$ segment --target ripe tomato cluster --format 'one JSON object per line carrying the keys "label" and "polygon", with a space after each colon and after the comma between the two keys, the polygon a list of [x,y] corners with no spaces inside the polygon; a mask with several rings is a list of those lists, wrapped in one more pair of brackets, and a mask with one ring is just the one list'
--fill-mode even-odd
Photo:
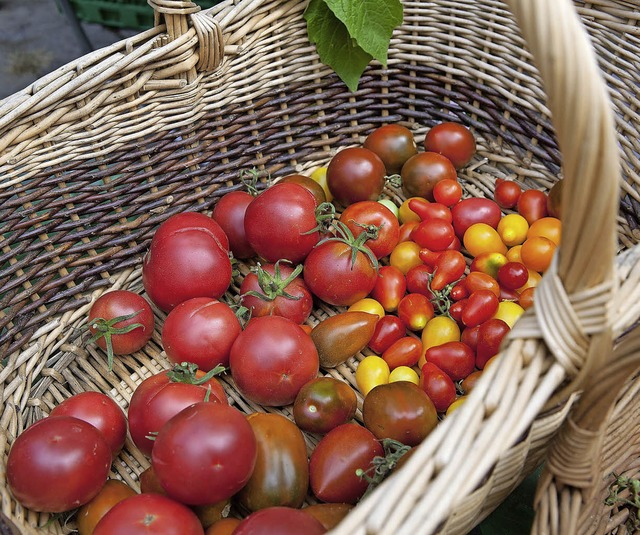
{"label": "ripe tomato cluster", "polygon": [[[292,527],[320,534],[340,521],[364,494],[430,434],[439,421],[462,403],[521,314],[532,305],[534,290],[560,242],[560,191],[523,190],[515,181],[497,179],[494,199],[465,197],[456,172],[471,161],[477,148],[471,131],[458,123],[440,123],[428,131],[420,151],[410,129],[390,123],[373,131],[361,146],[346,148],[310,175],[288,175],[258,192],[255,174],[240,174],[249,189],[223,194],[210,215],[188,211],[171,216],[157,228],[142,266],[142,282],[149,301],[166,316],[159,334],[170,369],[147,377],[136,386],[125,414],[107,395],[89,392],[69,398],[18,437],[9,454],[7,473],[10,490],[26,508],[55,513],[80,507],[76,516],[80,533],[136,532],[138,524],[176,525],[180,533],[253,533],[265,527],[286,535]],[[150,302],[129,290],[107,292],[94,302],[88,321],[91,339],[106,351],[108,367],[118,365],[113,356],[138,351],[152,338],[156,326]],[[150,466],[140,474],[140,495],[118,480],[107,480],[109,466],[123,445],[126,431]],[[289,408],[292,419],[275,412],[249,412],[252,405]],[[244,520],[225,518],[230,504],[245,516]],[[233,272],[233,259],[246,260],[244,275]],[[398,205],[384,192],[401,190],[405,200]],[[243,397],[244,413],[228,402],[238,393]],[[340,366],[348,380],[339,380],[329,371]],[[304,507],[309,490],[321,504]],[[234,281],[239,285],[238,297],[229,291]],[[347,362],[356,369],[350,377]]]}

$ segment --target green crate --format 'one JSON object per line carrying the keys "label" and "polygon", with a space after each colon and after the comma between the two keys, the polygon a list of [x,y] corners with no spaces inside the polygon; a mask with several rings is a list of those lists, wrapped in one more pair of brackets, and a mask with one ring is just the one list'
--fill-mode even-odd
{"label": "green crate", "polygon": [[[153,10],[145,0],[68,0],[78,19],[85,22],[97,23],[104,26],[144,30],[153,26]],[[195,0],[202,9],[208,9],[222,0]]]}

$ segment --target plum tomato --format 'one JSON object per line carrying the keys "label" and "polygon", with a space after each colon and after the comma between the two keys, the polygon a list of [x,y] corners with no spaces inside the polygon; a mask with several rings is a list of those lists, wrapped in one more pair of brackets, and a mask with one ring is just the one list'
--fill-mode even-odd
{"label": "plum tomato", "polygon": [[409,330],[414,331],[421,331],[434,316],[434,307],[429,298],[423,294],[419,293],[409,293],[403,297],[398,306],[397,315],[404,323]]}
{"label": "plum tomato", "polygon": [[204,297],[190,299],[179,304],[167,315],[162,331],[162,342],[168,359],[174,364],[185,362],[191,362],[197,365],[199,369],[207,372],[219,365],[227,367],[229,362],[229,353],[233,343],[242,330],[240,322],[229,305],[216,299]]}
{"label": "plum tomato", "polygon": [[500,208],[496,202],[490,199],[484,198],[467,198],[463,199],[451,208],[452,219],[455,232],[459,239],[462,239],[467,229],[475,223],[484,223],[496,229],[502,215]]}
{"label": "plum tomato", "polygon": [[335,427],[348,422],[355,416],[357,405],[357,395],[351,386],[345,382],[331,377],[319,377],[308,382],[301,389],[295,399],[292,412],[296,425],[302,430],[312,433],[325,434]]}
{"label": "plum tomato", "polygon": [[509,325],[501,319],[492,318],[484,322],[479,326],[477,346],[476,351],[475,366],[481,370],[485,367],[488,360],[499,352],[500,346],[504,338],[510,331]]}
{"label": "plum tomato", "polygon": [[230,191],[225,194],[219,199],[214,207],[212,214],[212,218],[217,222],[224,231],[229,241],[229,247],[235,258],[242,259],[246,259],[252,257],[255,253],[247,240],[244,225],[244,219],[247,207],[254,199],[253,195],[245,191]]}
{"label": "plum tomato", "polygon": [[229,498],[240,490],[248,481],[255,467],[257,455],[257,444],[254,432],[244,415],[236,408],[218,403],[199,402],[189,406],[170,419],[158,432],[152,452],[152,466],[161,485],[169,497],[187,505],[202,505],[215,503]]}
{"label": "plum tomato", "polygon": [[552,241],[556,246],[560,245],[561,237],[561,222],[558,218],[547,216],[534,221],[530,226],[527,233],[527,238],[529,238],[537,236],[544,237]]}
{"label": "plum tomato", "polygon": [[497,230],[493,227],[485,223],[474,223],[468,227],[463,236],[463,243],[468,252],[474,257],[484,253],[498,253],[505,255],[507,251],[507,247],[502,240]]}
{"label": "plum tomato", "polygon": [[400,366],[405,366],[410,367],[416,365],[422,353],[422,343],[420,339],[414,336],[404,336],[394,342],[382,353],[382,357],[387,363],[391,371]]}
{"label": "plum tomato", "polygon": [[112,453],[101,432],[91,424],[71,416],[45,417],[25,429],[14,441],[8,455],[6,466],[6,476],[9,489],[16,500],[25,507],[34,511],[53,513],[65,512],[85,504],[97,495],[106,482],[112,460]]}
{"label": "plum tomato", "polygon": [[114,457],[122,450],[126,439],[127,425],[125,414],[118,404],[110,397],[102,392],[92,391],[85,391],[74,395],[64,400],[51,410],[50,417],[61,416],[71,416],[81,419],[97,428],[102,434],[110,448]]}
{"label": "plum tomato", "polygon": [[405,336],[406,332],[406,327],[403,321],[395,315],[387,315],[379,319],[376,324],[371,338],[368,343],[369,348],[374,352],[380,355],[396,341]]}
{"label": "plum tomato", "polygon": [[457,175],[455,167],[448,158],[436,152],[429,151],[418,153],[407,160],[401,169],[402,187],[403,191],[407,197],[421,197],[430,201],[434,201],[433,191],[435,184],[441,180],[448,179],[457,181]]}
{"label": "plum tomato", "polygon": [[132,488],[122,481],[117,479],[108,479],[100,491],[92,500],[80,507],[75,518],[77,525],[79,535],[91,535],[97,524],[106,513],[115,505],[125,499],[137,494]]}
{"label": "plum tomato", "polygon": [[458,381],[463,379],[469,375],[474,369],[475,365],[475,354],[473,349],[462,341],[451,341],[428,349],[425,354],[426,361],[434,364],[447,374],[453,381]]}
{"label": "plum tomato", "polygon": [[424,146],[426,151],[432,151],[441,154],[449,159],[456,169],[460,169],[467,165],[473,157],[476,151],[476,146],[475,137],[467,127],[459,123],[450,121],[447,121],[434,125],[427,133],[424,140]]}
{"label": "plum tomato", "polygon": [[398,267],[390,265],[379,266],[377,278],[374,286],[369,295],[378,302],[380,303],[386,312],[395,312],[400,301],[407,291],[407,284],[404,273]]}
{"label": "plum tomato", "polygon": [[322,535],[327,531],[320,521],[309,514],[300,509],[290,507],[278,506],[273,506],[252,513],[241,521],[233,531],[233,535],[297,535],[301,534],[310,535]]}
{"label": "plum tomato", "polygon": [[522,263],[529,269],[539,273],[543,273],[547,270],[551,263],[557,246],[554,242],[547,238],[542,236],[533,236],[526,239],[522,246],[521,253]]}
{"label": "plum tomato", "polygon": [[297,324],[286,318],[275,316],[265,316],[251,319],[237,338],[231,347],[229,363],[232,377],[239,391],[250,400],[264,406],[282,406],[291,404],[303,385],[317,376],[319,369],[318,352],[311,337]]}
{"label": "plum tomato", "polygon": [[383,306],[377,301],[371,297],[366,297],[356,302],[348,307],[347,311],[361,311],[377,316],[379,319],[385,316],[385,311]]}
{"label": "plum tomato", "polygon": [[430,433],[438,423],[437,411],[433,403],[424,390],[410,382],[401,381],[380,385],[371,390],[365,397],[362,410],[365,427],[373,433],[379,440],[388,439],[395,440],[407,446],[415,446],[421,443]]}
{"label": "plum tomato", "polygon": [[492,290],[480,289],[471,293],[462,312],[462,320],[465,326],[472,327],[479,325],[491,318],[498,309],[499,303],[499,299]]}
{"label": "plum tomato", "polygon": [[332,158],[327,168],[327,183],[335,201],[345,207],[356,202],[368,200],[375,201],[380,197],[385,184],[386,169],[383,161],[375,152],[363,147],[348,147],[336,153]]}
{"label": "plum tomato", "polygon": [[501,179],[497,179],[494,194],[494,199],[499,206],[503,209],[512,209],[516,207],[519,198],[522,192],[522,188],[515,182],[511,180]]}
{"label": "plum tomato", "polygon": [[412,132],[406,127],[398,124],[386,124],[375,129],[367,136],[363,144],[364,148],[366,148],[377,154],[383,162],[388,175],[399,174],[404,163],[412,156],[418,152],[417,146]]}
{"label": "plum tomato", "polygon": [[426,199],[417,197],[419,198],[409,198],[409,206],[419,217],[420,221],[427,221],[433,219],[441,219],[450,223],[454,220],[450,208],[443,204],[436,202],[432,202]]}
{"label": "plum tomato", "polygon": [[456,399],[456,389],[454,381],[441,369],[433,363],[427,362],[421,367],[420,380],[419,385],[429,397],[439,413],[444,413]]}
{"label": "plum tomato", "polygon": [[360,499],[366,490],[368,485],[367,481],[357,475],[356,471],[360,469],[366,471],[375,457],[384,455],[383,447],[372,432],[356,423],[346,423],[333,429],[320,440],[313,451],[310,458],[310,486],[315,497],[324,502],[354,504]]}
{"label": "plum tomato", "polygon": [[368,228],[375,237],[367,239],[364,243],[375,255],[379,259],[389,255],[399,241],[399,223],[397,217],[386,207],[377,201],[360,201],[346,206],[339,219],[351,230],[355,238]]}

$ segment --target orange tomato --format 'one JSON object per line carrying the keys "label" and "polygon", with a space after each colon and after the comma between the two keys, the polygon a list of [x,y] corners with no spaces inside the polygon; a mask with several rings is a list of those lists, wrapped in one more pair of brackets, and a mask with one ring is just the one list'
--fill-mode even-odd
{"label": "orange tomato", "polygon": [[541,236],[534,236],[529,238],[522,244],[521,255],[523,264],[530,269],[542,273],[546,271],[552,260],[556,248],[556,244],[548,238]]}
{"label": "orange tomato", "polygon": [[236,518],[228,517],[217,521],[206,529],[205,535],[231,535],[241,520]]}
{"label": "orange tomato", "polygon": [[123,481],[116,479],[108,479],[99,493],[90,501],[82,506],[79,510],[76,518],[78,527],[78,531],[80,535],[87,535],[93,533],[95,527],[100,520],[114,505],[127,498],[136,495],[136,492]]}
{"label": "orange tomato", "polygon": [[527,238],[539,236],[544,237],[552,241],[556,246],[560,244],[561,238],[561,220],[555,217],[544,217],[533,222],[527,233]]}
{"label": "orange tomato", "polygon": [[528,287],[523,290],[519,295],[518,300],[518,304],[525,310],[529,308],[533,305],[534,299],[534,291],[535,287],[531,286],[533,287]]}
{"label": "orange tomato", "polygon": [[507,247],[502,240],[496,229],[485,223],[473,223],[465,232],[463,238],[463,243],[468,252],[474,257],[484,253],[496,253],[506,254]]}
{"label": "orange tomato", "polygon": [[406,275],[411,268],[424,263],[420,258],[420,246],[416,243],[412,241],[404,241],[399,243],[398,243],[389,256],[389,263],[402,271],[402,273]]}
{"label": "orange tomato", "polygon": [[515,245],[517,246],[510,247],[507,252],[506,255],[508,261],[513,262],[518,262],[522,263],[521,254],[521,250],[522,246],[520,245]]}

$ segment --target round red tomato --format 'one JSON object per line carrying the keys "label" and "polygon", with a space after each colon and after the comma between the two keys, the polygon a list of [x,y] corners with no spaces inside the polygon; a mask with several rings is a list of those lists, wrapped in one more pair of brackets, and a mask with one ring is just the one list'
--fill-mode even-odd
{"label": "round red tomato", "polygon": [[419,381],[419,385],[430,398],[438,412],[445,412],[456,398],[456,389],[455,384],[448,374],[442,370],[432,362],[426,362],[422,367]]}
{"label": "round red tomato", "polygon": [[409,158],[417,153],[417,146],[415,140],[411,131],[404,126],[396,124],[388,124],[377,128],[368,135],[363,144],[363,146],[377,154],[381,159],[385,165],[386,171],[388,175],[400,173],[402,167]]}
{"label": "round red tomato", "polygon": [[152,465],[159,482],[168,495],[180,502],[191,505],[212,504],[229,498],[240,490],[248,481],[256,464],[257,448],[255,435],[244,414],[234,407],[217,403],[200,402],[189,406],[170,419],[159,431],[152,452]]}
{"label": "round red tomato", "polygon": [[15,440],[9,452],[6,467],[7,485],[15,499],[25,507],[34,511],[54,513],[68,511],[88,502],[97,495],[106,482],[112,459],[111,450],[100,432],[93,425],[72,416],[45,417],[23,431]]}
{"label": "round red tomato", "polygon": [[120,452],[125,443],[127,428],[126,418],[123,411],[115,401],[107,395],[100,392],[85,391],[64,400],[51,411],[50,417],[59,416],[72,416],[91,424],[100,431],[110,448],[114,457]]}
{"label": "round red tomato", "polygon": [[113,290],[102,295],[92,304],[88,318],[88,326],[92,336],[91,340],[96,342],[98,346],[107,351],[109,360],[108,365],[111,370],[113,355],[123,355],[130,354],[143,348],[152,337],[154,330],[154,316],[150,304],[142,296],[127,290]]}
{"label": "round red tomato", "polygon": [[312,231],[317,227],[316,214],[316,200],[309,190],[297,183],[276,183],[256,197],[246,210],[244,223],[247,239],[257,254],[268,262],[274,263],[283,258],[295,264],[302,262],[312,248],[316,245],[320,238],[319,230]]}
{"label": "round red tomato", "polygon": [[522,192],[522,188],[515,182],[511,180],[498,179],[496,181],[496,185],[494,193],[494,198],[496,202],[501,208],[510,209],[516,207],[519,198]]}
{"label": "round red tomato", "polygon": [[200,297],[190,299],[179,304],[167,315],[162,331],[162,343],[168,358],[174,364],[189,362],[196,364],[203,371],[210,371],[218,365],[228,366],[230,349],[233,343],[242,330],[241,325],[233,310],[226,303],[207,297]]}
{"label": "round red tomato", "polygon": [[530,225],[537,220],[547,216],[548,215],[547,206],[548,201],[547,196],[543,191],[537,190],[526,190],[521,193],[517,203],[517,212],[524,217]]}
{"label": "round red tomato", "polygon": [[421,222],[413,231],[410,238],[423,248],[426,248],[432,251],[443,251],[451,245],[455,238],[455,232],[452,224],[445,220],[441,219],[430,219]]}
{"label": "round red tomato", "polygon": [[277,316],[265,316],[251,319],[232,345],[229,362],[232,376],[239,391],[249,399],[263,406],[282,406],[292,404],[303,385],[317,376],[319,369],[319,361],[318,352],[310,336],[300,326],[289,319]]}
{"label": "round red tomato", "polygon": [[468,128],[461,124],[453,122],[442,122],[432,127],[425,136],[424,145],[426,151],[433,151],[447,157],[457,169],[464,167],[470,162],[476,151],[476,147],[475,138]]}
{"label": "round red tomato", "polygon": [[361,201],[347,206],[340,216],[340,221],[344,223],[356,237],[362,233],[367,227],[373,229],[377,227],[374,231],[377,237],[366,240],[365,244],[375,255],[379,259],[389,255],[399,241],[399,223],[397,218],[387,207],[376,201]]}
{"label": "round red tomato", "polygon": [[218,223],[206,215],[194,212],[184,212],[171,217],[161,224],[153,236],[149,250],[145,256],[142,269],[142,279],[144,287],[150,298],[158,307],[167,312],[183,301],[195,297],[204,297],[219,298],[227,289],[231,281],[232,273],[231,263],[228,253],[228,239]]}
{"label": "round red tomato", "polygon": [[369,469],[373,458],[377,456],[384,456],[383,447],[372,432],[358,424],[352,423],[346,423],[335,428],[325,435],[316,446],[310,457],[310,485],[313,493],[320,501],[335,503],[356,503],[362,496],[366,490],[368,485],[367,481],[357,475],[356,471],[360,469],[365,471]]}
{"label": "round red tomato", "polygon": [[462,187],[457,180],[445,179],[438,182],[434,187],[433,193],[435,201],[448,207],[451,207],[460,201],[463,192]]}
{"label": "round red tomato", "polygon": [[297,426],[304,431],[313,433],[324,434],[339,425],[349,422],[355,415],[357,407],[357,398],[355,392],[351,386],[345,382],[331,377],[320,377],[310,381],[303,386],[296,397],[293,407],[293,416]]}
{"label": "round red tomato", "polygon": [[252,257],[255,253],[247,240],[244,225],[244,219],[246,210],[248,206],[254,199],[253,195],[245,191],[232,191],[223,195],[217,202],[213,210],[212,217],[220,226],[224,230],[229,242],[229,247],[235,258],[244,259]]}
{"label": "round red tomato", "polygon": [[255,269],[246,275],[241,284],[240,289],[242,304],[251,311],[251,317],[259,317],[269,315],[275,315],[285,317],[299,324],[304,323],[311,313],[313,306],[313,297],[300,273],[302,268],[301,264],[294,268],[288,265],[277,262],[273,264],[257,265]]}
{"label": "round red tomato", "polygon": [[381,194],[385,184],[386,169],[384,163],[377,154],[366,148],[360,147],[349,147],[338,152],[331,160],[327,168],[327,184],[335,200],[343,206],[365,200],[376,201]]}
{"label": "round red tomato", "polygon": [[233,535],[321,535],[327,532],[319,520],[299,509],[288,507],[275,506],[260,510],[253,513],[240,522],[233,532]]}
{"label": "round red tomato", "polygon": [[448,179],[457,181],[457,174],[454,166],[449,159],[435,152],[423,152],[415,155],[408,159],[402,168],[401,172],[402,182],[402,189],[407,197],[422,197],[430,201],[434,201],[433,191],[435,184],[441,180]]}
{"label": "round red tomato", "polygon": [[98,523],[94,531],[94,535],[148,535],[152,533],[191,535],[203,535],[204,530],[196,514],[188,507],[174,500],[160,494],[140,494],[123,500],[110,509]]}

